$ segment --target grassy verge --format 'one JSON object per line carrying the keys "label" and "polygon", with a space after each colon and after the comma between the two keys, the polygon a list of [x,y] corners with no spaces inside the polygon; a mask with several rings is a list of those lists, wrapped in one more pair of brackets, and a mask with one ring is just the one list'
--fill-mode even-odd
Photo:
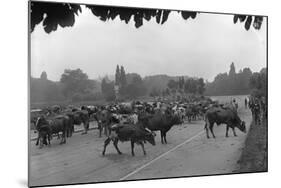
{"label": "grassy verge", "polygon": [[268,136],[267,132],[268,128],[267,124],[267,120],[266,120],[261,123],[261,125],[257,125],[253,123],[252,124],[250,129],[240,158],[238,162],[240,167],[237,171],[238,172],[267,172],[268,170],[268,155],[267,136]]}

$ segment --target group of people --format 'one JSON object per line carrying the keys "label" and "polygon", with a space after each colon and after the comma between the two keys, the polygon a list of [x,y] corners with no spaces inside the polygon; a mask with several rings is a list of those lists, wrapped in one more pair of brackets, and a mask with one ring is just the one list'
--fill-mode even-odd
{"label": "group of people", "polygon": [[266,118],[267,120],[267,102],[265,97],[263,95],[262,97],[250,96],[249,98],[245,98],[245,108],[250,108],[251,112],[252,112],[252,116],[255,124],[258,125],[262,123]]}

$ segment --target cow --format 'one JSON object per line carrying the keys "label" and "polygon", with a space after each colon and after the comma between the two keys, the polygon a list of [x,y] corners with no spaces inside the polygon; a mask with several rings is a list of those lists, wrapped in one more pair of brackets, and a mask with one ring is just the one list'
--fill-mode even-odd
{"label": "cow", "polygon": [[74,126],[75,120],[74,113],[72,112],[65,112],[64,116],[65,115],[68,116],[69,120],[68,121],[68,126],[66,132],[66,137],[71,137],[74,132]]}
{"label": "cow", "polygon": [[99,111],[94,114],[94,118],[95,118],[98,124],[99,133],[99,137],[101,137],[102,131],[104,128],[104,132],[107,137],[110,133],[110,129],[109,129],[112,122],[112,116],[111,112],[105,109]]}
{"label": "cow", "polygon": [[62,108],[58,105],[54,105],[51,107],[51,111],[56,114],[59,114],[61,112]]}
{"label": "cow", "polygon": [[89,112],[88,113],[89,117],[90,117],[97,112],[97,107],[93,106],[81,106],[81,110],[85,110]]}
{"label": "cow", "polygon": [[191,122],[193,113],[191,108],[188,106],[187,105],[185,112],[186,117],[188,118],[188,122]]}
{"label": "cow", "polygon": [[73,112],[73,120],[75,125],[80,125],[82,122],[84,127],[84,132],[81,133],[83,134],[87,134],[87,132],[89,128],[89,120],[90,122],[89,118],[90,120],[89,114],[87,110],[77,110]]}
{"label": "cow", "polygon": [[246,133],[246,129],[245,122],[240,119],[236,111],[230,108],[223,108],[217,107],[213,107],[209,109],[208,109],[205,114],[205,126],[206,134],[207,138],[211,138],[209,136],[209,129],[211,132],[214,139],[215,137],[213,130],[214,123],[216,123],[218,125],[222,124],[226,124],[226,135],[224,136],[228,137],[228,132],[229,128],[232,128],[234,137],[235,136],[237,136],[235,131],[235,127],[236,127],[243,132]]}
{"label": "cow", "polygon": [[[36,144],[37,146],[40,141],[40,148],[42,148],[44,142],[47,146],[49,144],[50,146],[50,141],[52,137],[53,134],[58,134],[62,131],[62,135],[60,144],[62,144],[66,143],[66,134],[67,130],[69,127],[69,117],[65,115],[57,115],[59,116],[51,117],[47,118],[43,116],[38,117],[37,121],[36,122],[36,129],[38,132],[38,136]],[[47,141],[46,141],[47,139],[49,143],[47,145]]]}
{"label": "cow", "polygon": [[164,144],[164,143],[167,144],[166,135],[166,133],[170,130],[172,126],[177,124],[181,124],[181,120],[178,116],[166,111],[165,114],[159,113],[154,114],[145,116],[146,115],[142,115],[139,120],[143,127],[146,128],[147,128],[152,131],[160,131],[161,135],[161,143]]}
{"label": "cow", "polygon": [[104,141],[104,149],[101,155],[105,155],[106,148],[111,141],[113,141],[113,144],[119,155],[120,154],[121,156],[122,152],[119,150],[118,145],[118,141],[124,142],[129,141],[131,142],[131,153],[133,157],[135,155],[134,150],[134,145],[135,143],[139,145],[141,145],[144,155],[146,155],[146,152],[144,148],[144,141],[148,141],[150,144],[155,145],[155,141],[154,136],[155,138],[155,133],[151,132],[151,131],[146,129],[142,129],[141,127],[135,125],[125,124],[116,124],[109,129],[111,129],[111,133],[109,137]]}

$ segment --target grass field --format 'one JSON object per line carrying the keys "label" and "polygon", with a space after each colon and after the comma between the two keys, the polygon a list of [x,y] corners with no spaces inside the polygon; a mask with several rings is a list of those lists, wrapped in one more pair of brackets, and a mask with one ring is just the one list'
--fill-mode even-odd
{"label": "grass field", "polygon": [[261,123],[261,125],[257,125],[252,122],[252,124],[248,134],[242,154],[238,162],[240,164],[240,168],[236,171],[239,172],[267,172],[268,170],[268,147],[267,142],[268,144],[267,134],[268,128],[267,124],[267,120],[266,120]]}

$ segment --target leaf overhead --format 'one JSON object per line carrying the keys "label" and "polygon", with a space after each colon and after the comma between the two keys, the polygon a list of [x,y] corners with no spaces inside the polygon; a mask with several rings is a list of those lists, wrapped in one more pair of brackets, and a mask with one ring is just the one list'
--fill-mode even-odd
{"label": "leaf overhead", "polygon": [[[76,16],[78,16],[82,11],[81,6],[77,4],[65,3],[36,2],[32,1],[31,4],[31,32],[33,32],[36,25],[42,23],[46,33],[50,33],[57,30],[58,26],[65,27],[71,27],[74,25]],[[136,28],[140,28],[144,23],[144,19],[149,22],[153,18],[155,19],[157,24],[163,24],[168,21],[169,16],[172,11],[163,9],[146,9],[142,8],[120,7],[116,7],[96,5],[85,5],[86,8],[90,9],[91,12],[102,21],[105,22],[109,20],[114,20],[118,18],[123,21],[127,24],[131,21],[133,21]],[[250,30],[251,23],[255,29],[260,29],[264,18],[260,16],[234,15],[233,22],[237,23],[238,19],[241,22],[245,22],[244,26],[246,30]],[[178,10],[173,12],[179,13],[184,20],[191,19],[189,18],[195,19],[198,13],[193,11],[182,11]]]}
{"label": "leaf overhead", "polygon": [[248,16],[246,21],[245,24],[245,29],[248,30],[249,30],[252,22],[252,16]]}
{"label": "leaf overhead", "polygon": [[56,30],[58,25],[62,27],[70,27],[74,25],[75,21],[75,15],[78,15],[79,12],[81,12],[81,8],[79,5],[66,3],[58,3],[38,2],[31,2],[31,32],[34,30],[35,26],[43,21],[43,26],[46,33],[49,33]]}
{"label": "leaf overhead", "polygon": [[[251,26],[251,25],[255,28],[253,29],[259,30],[261,27],[263,21],[263,17],[262,16],[258,16],[244,15],[234,15],[233,21],[235,25],[239,19],[240,23],[246,22],[244,24],[244,28],[247,30],[249,30]],[[254,18],[254,22],[253,20]]]}

